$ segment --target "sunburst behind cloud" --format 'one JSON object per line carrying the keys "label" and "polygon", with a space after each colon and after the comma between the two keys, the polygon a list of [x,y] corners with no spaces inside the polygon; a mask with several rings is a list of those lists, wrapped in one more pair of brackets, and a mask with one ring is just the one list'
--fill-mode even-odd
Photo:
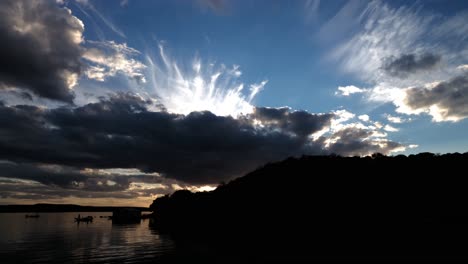
{"label": "sunburst behind cloud", "polygon": [[150,88],[169,112],[175,113],[186,114],[196,111],[209,111],[219,116],[231,116],[236,117],[242,114],[247,114],[252,113],[254,108],[252,102],[255,97],[264,87],[268,81],[264,80],[260,82],[247,85],[240,80],[242,73],[239,66],[235,65],[228,67],[223,64],[219,65],[213,64],[204,64],[201,59],[195,58],[191,63],[189,70],[184,71],[182,67],[173,59],[167,55],[162,44],[158,44],[159,51],[158,56],[146,56],[147,64],[150,70],[149,74]]}

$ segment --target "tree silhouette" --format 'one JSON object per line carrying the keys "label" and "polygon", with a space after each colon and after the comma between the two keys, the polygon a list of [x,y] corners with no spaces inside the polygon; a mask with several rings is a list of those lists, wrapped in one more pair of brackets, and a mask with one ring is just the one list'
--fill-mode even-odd
{"label": "tree silhouette", "polygon": [[468,153],[437,155],[430,153],[423,153],[416,155],[390,157],[377,153],[369,157],[305,156],[268,164],[242,177],[220,186],[212,192],[194,193],[184,190],[156,199],[151,206],[155,216],[154,227],[169,232],[180,242],[195,238],[204,240],[220,250],[225,250],[263,256],[301,256],[307,259],[366,256],[381,258],[392,256],[419,258],[456,256],[467,257],[468,214],[464,209],[468,196],[464,182]]}

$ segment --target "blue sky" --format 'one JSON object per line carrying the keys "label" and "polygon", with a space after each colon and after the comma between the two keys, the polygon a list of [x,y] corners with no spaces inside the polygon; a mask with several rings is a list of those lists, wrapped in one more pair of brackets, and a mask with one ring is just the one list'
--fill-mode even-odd
{"label": "blue sky", "polygon": [[[443,153],[448,152],[465,152],[468,140],[464,132],[468,127],[464,116],[455,122],[442,120],[436,123],[430,115],[397,113],[391,100],[375,102],[359,94],[352,96],[340,96],[335,94],[339,86],[353,86],[369,89],[378,85],[382,78],[368,75],[379,67],[360,65],[366,63],[373,64],[388,57],[409,54],[433,53],[441,57],[442,62],[438,69],[428,69],[426,73],[394,81],[386,79],[390,86],[401,89],[435,81],[445,81],[461,73],[453,69],[467,63],[466,24],[457,24],[456,17],[463,23],[467,17],[467,5],[465,1],[321,1],[206,1],[130,1],[121,3],[117,1],[82,1],[68,5],[85,24],[84,38],[92,40],[111,40],[128,45],[141,52],[139,58],[143,63],[145,54],[156,53],[160,43],[182,67],[188,67],[196,56],[204,63],[214,63],[227,65],[239,65],[242,72],[241,81],[245,83],[255,83],[268,80],[263,90],[253,100],[254,105],[272,107],[286,106],[312,112],[326,112],[344,109],[358,116],[365,114],[375,121],[385,124],[389,123],[385,116],[389,114],[411,120],[401,124],[390,124],[398,130],[388,134],[388,138],[419,146],[403,153],[413,153],[427,151]],[[373,46],[380,54],[353,60],[353,52],[363,52],[357,47],[351,48],[339,57],[336,50],[350,44],[353,38],[382,37],[396,28],[399,21],[412,22],[418,23],[401,30],[400,34]],[[365,25],[372,19],[385,20],[385,26],[375,27],[366,33]],[[430,79],[431,70],[438,71],[435,77]],[[436,27],[440,36],[431,33]],[[343,61],[349,61],[349,65],[344,65]]]}
{"label": "blue sky", "polygon": [[85,0],[6,0],[0,3],[0,57],[0,118],[5,124],[0,130],[0,189],[4,194],[2,203],[26,203],[32,200],[60,202],[135,204],[143,205],[158,196],[182,188],[196,190],[213,188],[217,183],[238,177],[267,162],[305,154],[369,155],[376,152],[392,155],[426,152],[443,153],[468,151],[468,2],[431,0],[423,1],[232,1],[228,0],[158,1],[129,0],[125,1]]}

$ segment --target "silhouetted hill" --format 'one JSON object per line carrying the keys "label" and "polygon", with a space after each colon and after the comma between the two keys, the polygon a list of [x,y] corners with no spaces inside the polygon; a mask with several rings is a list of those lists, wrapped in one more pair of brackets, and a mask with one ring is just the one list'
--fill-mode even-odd
{"label": "silhouetted hill", "polygon": [[466,208],[468,197],[466,181],[467,175],[468,153],[458,154],[435,155],[431,153],[422,153],[417,155],[389,157],[377,154],[370,157],[304,156],[300,158],[290,158],[281,162],[268,164],[259,169],[219,187],[211,192],[194,193],[184,190],[156,199],[150,207],[155,213],[154,226],[161,231],[171,233],[181,246],[195,243],[206,243],[224,254],[240,254],[264,260],[281,259],[291,260],[344,259],[403,259],[466,258],[468,245],[468,214]]}
{"label": "silhouetted hill", "polygon": [[[32,205],[0,205],[0,213],[9,212],[111,212],[117,209],[123,207],[113,206],[83,206],[71,204],[36,204]],[[142,207],[130,207],[139,209],[143,211],[148,211],[148,208]]]}

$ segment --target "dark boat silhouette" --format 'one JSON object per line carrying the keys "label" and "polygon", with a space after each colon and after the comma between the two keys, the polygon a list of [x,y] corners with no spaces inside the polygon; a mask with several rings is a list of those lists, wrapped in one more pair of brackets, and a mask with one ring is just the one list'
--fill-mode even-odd
{"label": "dark boat silhouette", "polygon": [[38,218],[41,216],[38,214],[30,215],[26,214],[25,217],[26,218]]}
{"label": "dark boat silhouette", "polygon": [[79,217],[75,217],[75,222],[79,223],[80,222],[87,222],[85,223],[93,222],[93,217],[91,216],[84,217],[80,217],[80,215],[77,216]]}

